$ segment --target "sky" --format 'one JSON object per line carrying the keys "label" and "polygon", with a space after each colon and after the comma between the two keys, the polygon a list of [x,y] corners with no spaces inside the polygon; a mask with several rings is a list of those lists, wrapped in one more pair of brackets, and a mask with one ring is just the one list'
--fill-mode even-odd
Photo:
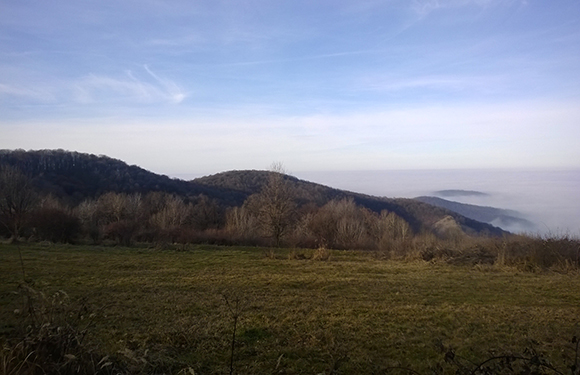
{"label": "sky", "polygon": [[580,0],[334,0],[330,1],[298,0],[163,0],[0,0],[0,149],[63,149],[113,157],[158,173],[170,175],[210,174],[233,169],[266,169],[274,162],[281,162],[290,171],[487,168],[580,168]]}

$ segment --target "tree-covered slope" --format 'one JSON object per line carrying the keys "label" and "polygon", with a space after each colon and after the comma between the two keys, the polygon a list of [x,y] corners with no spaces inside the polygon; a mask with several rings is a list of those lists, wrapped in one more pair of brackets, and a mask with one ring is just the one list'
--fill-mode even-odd
{"label": "tree-covered slope", "polygon": [[[113,158],[60,150],[16,151],[0,150],[0,162],[17,167],[24,173],[31,178],[35,187],[44,194],[49,194],[76,204],[87,198],[95,198],[107,192],[126,193],[145,193],[157,191],[178,195],[186,198],[204,195],[213,200],[223,207],[241,206],[248,197],[261,191],[267,183],[272,172],[251,170],[223,172],[189,181],[180,180],[157,174]],[[382,198],[336,189],[285,175],[284,179],[293,189],[296,201],[299,206],[312,205],[320,207],[332,200],[353,199],[355,203],[377,213],[384,210],[395,213],[408,222],[414,232],[430,231],[436,223],[446,217],[452,217],[465,233],[500,235],[506,232],[491,225],[474,220],[447,209],[416,200]]]}
{"label": "tree-covered slope", "polygon": [[84,199],[97,197],[107,192],[128,193],[146,193],[154,191],[161,191],[186,197],[202,194],[229,204],[237,204],[245,200],[245,195],[228,189],[214,188],[153,173],[137,166],[127,164],[120,160],[104,156],[58,150],[41,150],[35,151],[11,150],[0,150],[0,162],[17,167],[25,174],[32,178],[34,186],[43,193],[52,195],[77,203]]}

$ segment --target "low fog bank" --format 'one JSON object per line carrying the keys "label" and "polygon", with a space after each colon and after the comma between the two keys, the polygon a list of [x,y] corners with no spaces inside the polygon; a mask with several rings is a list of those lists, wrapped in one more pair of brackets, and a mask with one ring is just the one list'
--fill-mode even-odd
{"label": "low fog bank", "polygon": [[[528,232],[543,234],[567,234],[580,237],[580,170],[539,170],[535,171],[525,170],[398,170],[394,171],[331,171],[295,173],[296,177],[342,189],[378,196],[414,198],[420,196],[436,196],[456,202],[516,211],[520,217],[533,223],[532,227],[513,222],[498,220],[492,224],[515,233]],[[483,194],[455,194],[443,196],[441,192],[450,190],[478,192]]]}

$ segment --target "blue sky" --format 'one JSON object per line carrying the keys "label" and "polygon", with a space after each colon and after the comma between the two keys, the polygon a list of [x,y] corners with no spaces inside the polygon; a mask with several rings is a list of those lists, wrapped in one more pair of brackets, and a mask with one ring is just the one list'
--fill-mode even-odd
{"label": "blue sky", "polygon": [[47,149],[58,148],[111,156],[165,175],[206,174],[232,169],[266,169],[274,161],[282,162],[289,171],[482,168],[580,168],[580,0],[483,0],[257,1],[103,0],[65,1],[0,0],[0,148]]}

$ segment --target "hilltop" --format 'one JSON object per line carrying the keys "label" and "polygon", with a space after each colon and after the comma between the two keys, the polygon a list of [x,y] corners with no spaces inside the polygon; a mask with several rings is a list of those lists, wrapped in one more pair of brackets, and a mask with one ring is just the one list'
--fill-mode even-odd
{"label": "hilltop", "polygon": [[[464,232],[471,234],[483,234],[500,235],[506,233],[500,229],[491,225],[469,218],[450,209],[414,199],[377,197],[333,188],[312,182],[302,180],[287,175],[283,177],[294,187],[298,201],[304,203],[314,203],[321,206],[334,199],[352,198],[358,204],[375,212],[386,210],[395,213],[407,221],[416,232],[432,228],[440,220],[450,217],[461,227]],[[192,182],[211,187],[234,190],[249,195],[259,193],[266,183],[271,172],[265,171],[246,170],[244,171],[229,171],[195,179]]]}

